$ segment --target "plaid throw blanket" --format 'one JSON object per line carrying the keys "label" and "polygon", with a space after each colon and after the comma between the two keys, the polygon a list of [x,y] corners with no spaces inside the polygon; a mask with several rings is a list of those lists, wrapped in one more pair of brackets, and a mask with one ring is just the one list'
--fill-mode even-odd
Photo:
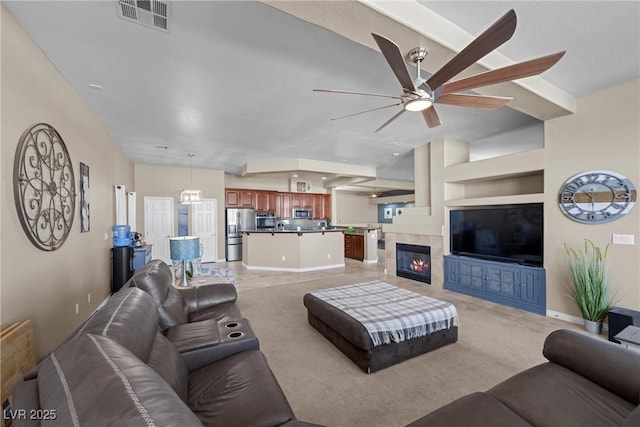
{"label": "plaid throw blanket", "polygon": [[367,330],[375,346],[402,341],[424,336],[437,331],[450,328],[457,324],[457,311],[453,304],[431,298],[379,281],[374,281],[313,292],[311,294],[342,311],[361,323]]}

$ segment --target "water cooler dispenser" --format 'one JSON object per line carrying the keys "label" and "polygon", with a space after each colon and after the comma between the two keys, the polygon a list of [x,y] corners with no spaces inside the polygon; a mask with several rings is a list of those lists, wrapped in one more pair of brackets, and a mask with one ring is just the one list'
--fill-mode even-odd
{"label": "water cooler dispenser", "polygon": [[113,234],[112,263],[112,276],[111,289],[112,293],[116,292],[133,276],[134,270],[133,263],[134,249],[132,242],[130,227],[129,225],[115,225],[112,230]]}

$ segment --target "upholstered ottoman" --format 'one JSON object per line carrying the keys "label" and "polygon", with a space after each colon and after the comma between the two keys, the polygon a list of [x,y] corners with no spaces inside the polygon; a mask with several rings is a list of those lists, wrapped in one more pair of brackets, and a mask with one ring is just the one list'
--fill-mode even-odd
{"label": "upholstered ottoman", "polygon": [[457,313],[453,305],[381,282],[371,282],[328,289],[303,295],[303,302],[308,311],[308,322],[366,373],[371,373],[433,350],[456,341],[458,336]]}

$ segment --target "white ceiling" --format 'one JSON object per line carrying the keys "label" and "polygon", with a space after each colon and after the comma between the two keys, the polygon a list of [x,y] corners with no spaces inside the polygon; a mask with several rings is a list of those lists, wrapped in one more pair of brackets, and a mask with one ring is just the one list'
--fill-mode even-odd
{"label": "white ceiling", "polygon": [[[493,112],[438,105],[443,126],[429,130],[419,114],[407,113],[379,133],[372,132],[396,112],[396,107],[335,121],[328,119],[389,104],[386,99],[312,92],[313,88],[345,89],[398,95],[401,88],[380,52],[256,1],[172,2],[169,34],[119,19],[116,2],[4,2],[14,15],[134,162],[189,167],[188,153],[194,152],[193,167],[216,169],[238,174],[247,162],[269,159],[300,158],[377,167],[378,179],[413,180],[413,148],[443,137],[468,140],[476,156],[487,156],[542,146],[542,122],[507,106]],[[575,97],[640,77],[640,2],[455,2],[407,1],[402,5],[409,10],[428,7],[475,37],[511,7],[519,14],[516,35],[498,50],[517,62],[566,49],[567,55],[542,77]],[[315,8],[330,7],[329,3],[313,2]],[[386,28],[366,28],[384,35]],[[99,84],[104,90],[91,89],[88,84]],[[356,27],[362,24],[356,19],[348,24]]]}

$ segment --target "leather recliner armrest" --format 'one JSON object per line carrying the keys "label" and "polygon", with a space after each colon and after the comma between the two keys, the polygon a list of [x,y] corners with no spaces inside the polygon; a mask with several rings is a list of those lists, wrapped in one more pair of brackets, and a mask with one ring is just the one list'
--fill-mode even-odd
{"label": "leather recliner armrest", "polygon": [[192,313],[227,302],[236,302],[237,296],[235,286],[231,283],[217,283],[211,284],[198,285],[186,288],[178,288],[179,293],[183,298],[186,304],[188,312]]}
{"label": "leather recliner armrest", "polygon": [[640,353],[632,351],[614,343],[568,330],[558,330],[551,333],[545,340],[543,354],[549,361],[571,370],[610,391],[624,399],[637,405],[640,401]]}
{"label": "leather recliner armrest", "polygon": [[192,372],[202,367],[213,363],[219,360],[244,351],[255,350],[259,350],[259,344],[258,340],[254,335],[246,338],[231,342],[227,342],[216,345],[206,346],[180,353],[184,360],[189,372]]}

